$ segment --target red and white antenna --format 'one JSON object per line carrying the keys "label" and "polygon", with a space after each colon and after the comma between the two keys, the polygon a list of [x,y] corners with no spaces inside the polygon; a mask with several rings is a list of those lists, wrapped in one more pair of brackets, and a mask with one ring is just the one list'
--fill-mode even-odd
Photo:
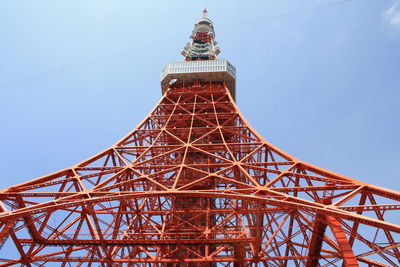
{"label": "red and white antenna", "polygon": [[208,12],[206,8],[204,8],[203,13],[203,18],[207,18]]}

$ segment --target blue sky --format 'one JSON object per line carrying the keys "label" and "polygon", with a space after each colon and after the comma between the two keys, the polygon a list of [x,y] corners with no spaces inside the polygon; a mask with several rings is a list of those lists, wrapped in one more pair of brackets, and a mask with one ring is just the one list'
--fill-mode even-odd
{"label": "blue sky", "polygon": [[298,158],[322,167],[369,183],[400,190],[400,176],[398,170],[400,159],[400,1],[370,0],[337,1],[331,0],[207,1],[149,1],[107,0],[0,1],[0,123],[1,170],[0,189],[71,166],[108,147],[131,130],[143,119],[160,97],[159,75],[166,62],[181,60],[180,52],[189,38],[193,26],[205,6],[215,26],[217,40],[222,52],[219,57],[229,59],[237,68],[237,101],[241,110],[253,127],[270,142]]}

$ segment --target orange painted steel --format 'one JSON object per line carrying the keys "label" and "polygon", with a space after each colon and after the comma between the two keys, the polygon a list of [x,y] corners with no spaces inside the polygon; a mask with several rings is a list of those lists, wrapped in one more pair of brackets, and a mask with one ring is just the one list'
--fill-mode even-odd
{"label": "orange painted steel", "polygon": [[88,159],[71,167],[0,191],[0,266],[20,265],[27,266],[40,265],[112,266],[357,266],[361,263],[371,266],[400,266],[400,227],[399,222],[400,192],[382,188],[331,172],[302,161],[282,151],[262,138],[247,122],[240,112],[224,82],[177,82],[171,85],[149,115],[131,132],[111,147]]}
{"label": "orange painted steel", "polygon": [[[400,227],[392,216],[398,215],[400,193],[360,182],[356,180],[324,170],[301,161],[271,145],[252,129],[241,114],[223,83],[177,84],[169,89],[153,110],[137,128],[113,146],[93,157],[65,170],[2,190],[1,195],[2,206],[0,240],[10,242],[20,254],[20,258],[8,259],[6,254],[1,257],[2,265],[56,262],[79,262],[81,266],[91,262],[103,264],[129,263],[143,265],[186,262],[192,265],[241,263],[245,265],[258,263],[270,266],[295,265],[307,265],[311,254],[317,255],[316,264],[340,265],[345,263],[342,258],[349,255],[361,262],[379,262],[384,266],[399,266],[399,239]],[[313,235],[320,227],[319,245],[314,246]]]}

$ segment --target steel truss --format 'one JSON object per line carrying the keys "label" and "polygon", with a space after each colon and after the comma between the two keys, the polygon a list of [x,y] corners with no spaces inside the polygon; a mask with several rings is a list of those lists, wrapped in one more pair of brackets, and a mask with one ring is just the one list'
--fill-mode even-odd
{"label": "steel truss", "polygon": [[3,246],[2,251],[16,251],[18,256],[0,253],[0,265],[46,266],[53,262],[65,267],[71,263],[75,266],[321,266],[358,266],[359,262],[371,266],[400,266],[400,226],[397,220],[400,207],[400,193],[365,183],[331,172],[301,161],[268,143],[246,122],[223,83],[194,83],[184,85],[177,83],[170,87],[156,106],[138,127],[110,148],[72,167],[2,190],[0,194],[0,242]]}

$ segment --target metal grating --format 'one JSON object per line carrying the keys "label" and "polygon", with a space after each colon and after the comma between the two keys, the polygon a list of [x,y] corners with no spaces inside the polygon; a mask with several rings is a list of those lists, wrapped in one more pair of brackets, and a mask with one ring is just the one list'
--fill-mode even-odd
{"label": "metal grating", "polygon": [[236,79],[236,71],[235,67],[226,60],[221,60],[211,60],[191,61],[171,62],[162,70],[161,75],[161,81],[165,79],[168,74],[173,74],[194,73],[199,73],[222,72],[227,72],[232,78]]}

